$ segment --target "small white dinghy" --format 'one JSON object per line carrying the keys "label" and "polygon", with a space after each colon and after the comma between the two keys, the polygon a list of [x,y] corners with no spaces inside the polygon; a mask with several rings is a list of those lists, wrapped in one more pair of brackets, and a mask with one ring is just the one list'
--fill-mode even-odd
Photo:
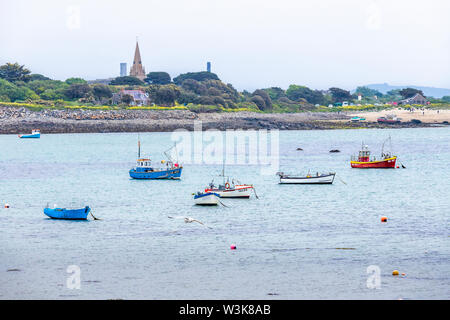
{"label": "small white dinghy", "polygon": [[194,193],[194,198],[196,206],[197,205],[202,205],[209,206],[218,205],[220,196],[216,193],[203,193],[199,192],[195,194]]}
{"label": "small white dinghy", "polygon": [[311,175],[309,174],[303,177],[298,177],[286,175],[284,173],[280,172],[276,174],[278,174],[280,178],[280,180],[279,184],[332,184],[334,180],[335,176],[335,173],[331,173],[323,174],[316,173],[316,175]]}

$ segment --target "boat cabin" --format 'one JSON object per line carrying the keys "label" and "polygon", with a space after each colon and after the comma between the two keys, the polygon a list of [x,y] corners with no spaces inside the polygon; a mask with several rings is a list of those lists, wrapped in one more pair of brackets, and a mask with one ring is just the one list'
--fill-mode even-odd
{"label": "boat cabin", "polygon": [[149,159],[138,159],[137,162],[137,167],[150,168],[151,166],[151,160]]}
{"label": "boat cabin", "polygon": [[360,151],[359,152],[358,157],[358,161],[361,162],[369,162],[370,160],[370,152],[367,145],[364,145]]}

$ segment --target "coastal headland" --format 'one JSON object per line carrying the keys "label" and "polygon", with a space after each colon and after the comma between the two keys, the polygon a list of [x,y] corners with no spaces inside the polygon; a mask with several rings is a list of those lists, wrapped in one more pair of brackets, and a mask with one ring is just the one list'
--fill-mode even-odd
{"label": "coastal headland", "polygon": [[[356,112],[317,112],[283,113],[236,112],[214,113],[197,113],[187,110],[97,110],[75,109],[43,109],[38,111],[25,108],[9,107],[0,107],[0,134],[16,134],[29,132],[33,129],[40,129],[42,133],[85,133],[108,132],[166,132],[181,129],[193,131],[195,121],[201,121],[203,130],[214,129],[222,130],[231,129],[268,129],[291,130],[340,129],[424,127],[446,126],[450,119],[450,110],[434,110],[418,111],[414,114],[405,110],[399,110],[395,112],[398,116],[402,118],[402,122],[397,124],[381,124],[376,121],[377,117],[393,111],[357,113],[361,117],[366,117],[365,121],[354,122],[350,121]],[[420,121],[411,122],[412,118]]]}

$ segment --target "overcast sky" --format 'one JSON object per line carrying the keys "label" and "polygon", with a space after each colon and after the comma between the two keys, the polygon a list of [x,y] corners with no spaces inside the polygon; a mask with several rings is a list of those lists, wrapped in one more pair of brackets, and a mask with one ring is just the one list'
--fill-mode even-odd
{"label": "overcast sky", "polygon": [[450,88],[450,1],[446,0],[311,0],[307,1],[295,0],[141,0],[118,1],[114,0],[38,0],[0,0],[0,63],[15,62],[26,65],[32,72],[63,80],[73,76],[91,79],[114,77],[119,75],[119,62],[126,62],[131,65],[137,36],[146,72],[167,71],[173,77],[181,73],[206,69],[206,61],[212,61],[212,69],[224,82],[231,83],[240,90],[277,86],[284,88],[293,83],[320,89],[336,86],[351,89],[358,85],[386,82],[397,85],[420,85]]}

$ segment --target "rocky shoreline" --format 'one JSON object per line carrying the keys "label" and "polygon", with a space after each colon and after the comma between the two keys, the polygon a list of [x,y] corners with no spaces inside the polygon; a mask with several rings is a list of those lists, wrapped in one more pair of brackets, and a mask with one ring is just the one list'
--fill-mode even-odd
{"label": "rocky shoreline", "polygon": [[33,111],[26,108],[8,107],[0,107],[0,134],[16,134],[29,132],[34,128],[40,129],[42,133],[85,133],[108,132],[169,132],[177,129],[194,130],[194,122],[201,121],[202,130],[215,129],[221,130],[232,129],[268,129],[291,130],[340,129],[365,128],[387,128],[424,127],[437,126],[432,124],[404,122],[399,124],[380,124],[376,122],[349,122],[350,117],[347,113],[309,112],[290,114],[267,114],[250,112],[218,113],[196,113],[186,110],[96,110],[74,109],[43,109],[39,111]]}

